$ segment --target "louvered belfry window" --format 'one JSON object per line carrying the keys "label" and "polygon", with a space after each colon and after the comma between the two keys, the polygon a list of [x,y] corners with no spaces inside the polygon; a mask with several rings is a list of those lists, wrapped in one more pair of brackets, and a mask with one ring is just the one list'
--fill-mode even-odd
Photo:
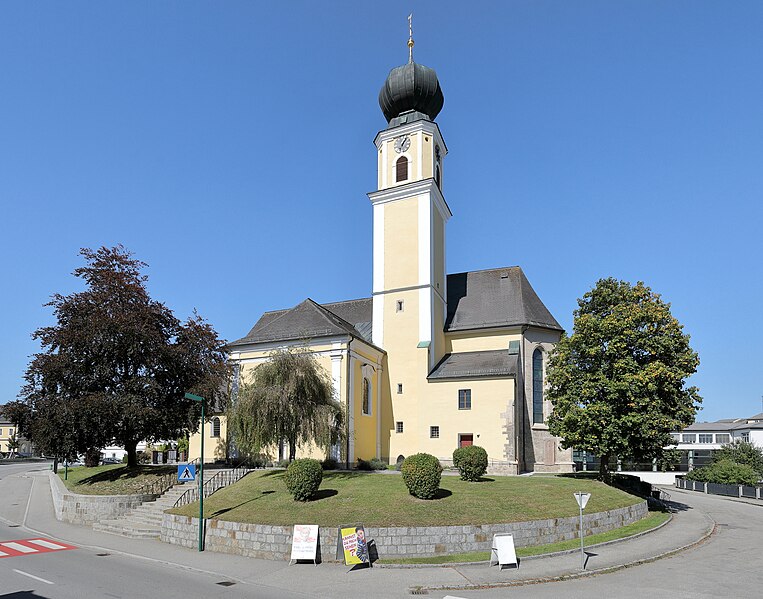
{"label": "louvered belfry window", "polygon": [[408,158],[402,155],[396,162],[396,182],[404,181],[408,179]]}

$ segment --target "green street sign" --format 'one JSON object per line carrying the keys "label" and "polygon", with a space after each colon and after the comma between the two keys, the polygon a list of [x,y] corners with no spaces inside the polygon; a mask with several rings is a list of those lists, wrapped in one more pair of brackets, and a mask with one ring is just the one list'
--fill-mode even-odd
{"label": "green street sign", "polygon": [[190,393],[185,393],[185,398],[188,399],[195,401],[202,402],[204,401],[204,398],[200,396]]}

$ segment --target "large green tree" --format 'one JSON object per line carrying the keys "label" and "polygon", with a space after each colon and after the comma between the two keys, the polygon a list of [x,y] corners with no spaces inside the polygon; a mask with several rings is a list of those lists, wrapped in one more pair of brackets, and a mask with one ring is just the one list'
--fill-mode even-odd
{"label": "large green tree", "polygon": [[242,382],[237,393],[228,410],[228,422],[236,447],[247,456],[253,456],[272,446],[289,443],[289,459],[294,461],[297,445],[312,442],[328,451],[332,445],[340,442],[343,436],[343,412],[339,403],[334,399],[332,382],[328,374],[309,352],[297,350],[283,350],[272,353],[269,360],[252,369]]}
{"label": "large green tree", "polygon": [[594,453],[601,458],[600,476],[606,476],[610,460],[616,457],[638,461],[660,458],[664,448],[673,442],[669,432],[679,430],[693,422],[701,400],[697,387],[686,386],[686,379],[696,371],[699,361],[697,353],[692,350],[682,326],[671,314],[670,305],[640,281],[636,285],[610,278],[598,281],[593,289],[578,300],[572,335],[563,337],[550,356],[547,380],[548,396],[554,409],[548,420],[549,432],[562,438],[562,446]]}
{"label": "large green tree", "polygon": [[54,325],[38,329],[32,336],[40,342],[43,351],[33,356],[25,375],[26,383],[21,392],[22,431],[44,451],[67,458],[76,451],[97,460],[98,449],[113,442],[126,447],[129,466],[137,465],[136,444],[142,440],[174,439],[197,428],[200,405],[183,397],[189,390],[217,404],[224,403],[229,373],[224,345],[210,324],[196,315],[181,323],[168,307],[150,297],[146,287],[145,264],[135,259],[121,245],[113,248],[81,249],[86,264],[72,273],[84,282],[85,290],[67,295],[55,294],[48,305],[52,307],[56,320]]}

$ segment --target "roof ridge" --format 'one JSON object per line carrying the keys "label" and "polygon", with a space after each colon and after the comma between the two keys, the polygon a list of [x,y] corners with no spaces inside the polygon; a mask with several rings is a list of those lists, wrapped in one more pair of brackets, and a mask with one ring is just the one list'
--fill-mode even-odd
{"label": "roof ridge", "polygon": [[512,265],[510,266],[498,267],[486,269],[473,270],[453,273],[447,273],[446,277],[447,276],[451,276],[463,274],[467,274],[484,273],[510,269],[519,269],[521,272],[522,270],[521,266],[517,265]]}
{"label": "roof ridge", "polygon": [[[346,329],[348,333],[355,335],[358,334],[354,326],[350,323],[340,317],[327,308],[308,297],[303,303],[310,302],[310,305],[317,309],[317,310],[323,317],[327,319],[334,325]],[[334,322],[335,320],[339,322]]]}

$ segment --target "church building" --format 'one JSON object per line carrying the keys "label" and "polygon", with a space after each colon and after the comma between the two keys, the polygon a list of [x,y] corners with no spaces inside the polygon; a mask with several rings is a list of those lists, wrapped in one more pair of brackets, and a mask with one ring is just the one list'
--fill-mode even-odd
{"label": "church building", "polygon": [[[435,70],[412,61],[413,39],[409,39],[409,62],[391,70],[381,89],[378,101],[388,125],[373,139],[378,170],[377,190],[368,194],[373,215],[373,286],[369,297],[321,305],[309,298],[296,306],[264,313],[245,336],[229,344],[230,357],[241,377],[279,348],[300,347],[313,353],[332,378],[336,398],[346,408],[347,440],[337,455],[349,465],[376,457],[392,464],[420,451],[433,454],[447,465],[456,447],[474,444],[487,449],[491,473],[562,472],[572,471],[572,451],[560,449],[559,439],[550,434],[545,423],[551,408],[543,393],[548,353],[563,331],[518,266],[448,274],[446,270],[446,226],[453,214],[445,197],[447,145],[435,120],[445,102]],[[205,426],[206,435],[225,437],[224,416]],[[190,457],[199,456],[199,434],[191,437]],[[326,457],[314,448],[301,448],[297,456]],[[207,447],[215,447],[215,438],[207,439]]]}

